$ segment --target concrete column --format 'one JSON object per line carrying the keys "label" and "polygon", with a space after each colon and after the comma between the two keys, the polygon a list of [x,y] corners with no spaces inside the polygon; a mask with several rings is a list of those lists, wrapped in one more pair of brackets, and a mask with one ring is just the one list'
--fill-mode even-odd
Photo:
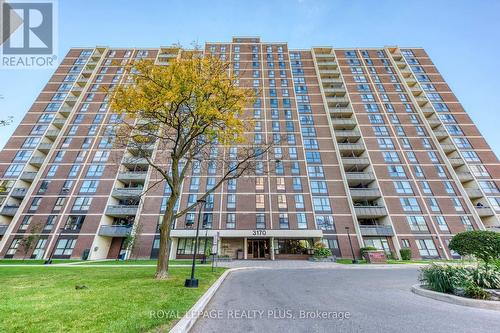
{"label": "concrete column", "polygon": [[176,259],[176,253],[178,241],[178,238],[171,238],[170,247],[170,253],[169,260],[173,260]]}
{"label": "concrete column", "polygon": [[271,237],[270,240],[270,256],[271,260],[275,260],[274,242],[274,237]]}
{"label": "concrete column", "polygon": [[244,259],[247,260],[248,258],[247,259],[248,245],[248,241],[246,237],[244,239],[244,245],[243,249],[244,255]]}

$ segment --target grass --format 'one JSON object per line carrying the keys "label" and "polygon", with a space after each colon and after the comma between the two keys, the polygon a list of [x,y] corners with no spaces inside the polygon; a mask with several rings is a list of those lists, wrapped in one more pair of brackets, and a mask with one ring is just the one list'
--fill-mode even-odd
{"label": "grass", "polygon": [[[388,259],[386,264],[428,264],[437,262],[446,263],[457,263],[468,264],[475,263],[478,261],[457,259],[453,260],[438,259],[432,260],[398,260]],[[337,258],[335,262],[342,264],[352,264],[352,259]],[[358,259],[358,264],[367,264],[367,261],[363,259]]]}
{"label": "grass", "polygon": [[[23,259],[0,259],[0,265],[14,264],[19,265],[39,265],[44,264],[45,260],[29,259],[21,260]],[[82,260],[74,259],[54,259],[52,260],[53,264],[68,263],[79,262]]]}
{"label": "grass", "polygon": [[[1,306],[0,311],[0,332],[144,332],[159,326],[166,330],[179,318],[173,315],[161,318],[151,316],[151,311],[165,311],[161,313],[178,313],[181,317],[225,270],[220,268],[213,274],[210,267],[199,267],[196,272],[200,282],[199,289],[188,289],[183,286],[185,278],[189,276],[190,268],[171,267],[169,280],[157,281],[153,279],[154,267],[138,267],[133,269],[116,267],[81,267],[77,265],[62,267],[29,266],[23,267],[0,267],[0,280],[2,284],[0,291]],[[89,288],[76,290],[74,285],[84,285]]]}
{"label": "grass", "polygon": [[[140,260],[142,259],[134,260],[136,259],[132,259],[128,260],[117,260],[95,261],[90,261],[86,262],[89,264],[104,265],[156,265],[158,260],[152,259],[153,260],[145,259]],[[193,260],[183,259],[177,259],[173,260],[169,260],[169,264],[182,265],[191,265],[192,261]],[[196,260],[196,261],[197,266],[200,262],[200,260]]]}

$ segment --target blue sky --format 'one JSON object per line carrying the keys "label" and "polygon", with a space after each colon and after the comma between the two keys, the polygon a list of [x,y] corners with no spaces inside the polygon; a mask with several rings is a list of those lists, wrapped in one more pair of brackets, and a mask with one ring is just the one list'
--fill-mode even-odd
{"label": "blue sky", "polygon": [[[500,52],[500,1],[490,0],[472,1],[462,0],[372,1],[350,0],[339,1],[329,0],[309,0],[197,1],[60,0],[58,21],[59,59],[63,57],[70,47],[103,45],[117,47],[121,46],[154,47],[176,43],[187,45],[194,41],[201,43],[208,41],[229,41],[233,35],[259,35],[263,41],[287,41],[291,48],[309,48],[313,46],[356,47],[367,47],[391,45],[412,46],[421,46],[425,48],[453,90],[498,156],[500,152],[500,144],[498,92],[500,67],[497,63]],[[14,116],[14,124],[0,131],[1,149],[52,74],[53,70],[0,70],[0,118]]]}

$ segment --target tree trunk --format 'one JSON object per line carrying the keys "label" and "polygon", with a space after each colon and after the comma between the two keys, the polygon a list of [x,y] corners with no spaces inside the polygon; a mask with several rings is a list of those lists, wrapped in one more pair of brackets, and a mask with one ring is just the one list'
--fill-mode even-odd
{"label": "tree trunk", "polygon": [[169,199],[166,208],[162,224],[160,228],[160,240],[159,253],[157,262],[157,266],[155,275],[155,279],[164,279],[168,278],[169,259],[170,253],[170,248],[169,243],[171,227],[173,224],[174,210],[175,204],[177,200],[177,195],[172,194]]}

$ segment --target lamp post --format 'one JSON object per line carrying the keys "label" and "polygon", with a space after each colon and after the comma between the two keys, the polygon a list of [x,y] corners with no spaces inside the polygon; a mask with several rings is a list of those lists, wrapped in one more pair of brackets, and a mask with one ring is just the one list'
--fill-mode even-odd
{"label": "lamp post", "polygon": [[207,200],[201,199],[196,201],[200,205],[198,215],[196,234],[195,239],[195,243],[192,262],[192,268],[191,275],[190,279],[186,279],[185,282],[185,287],[188,288],[197,288],[198,286],[198,279],[195,279],[195,266],[196,256],[198,249],[198,244],[199,232],[201,216],[202,210],[206,201]]}
{"label": "lamp post", "polygon": [[352,255],[353,258],[352,262],[353,264],[357,264],[358,262],[355,257],[355,256],[350,235],[349,231],[350,229],[349,227],[345,227],[348,237],[349,242]]}
{"label": "lamp post", "polygon": [[61,227],[58,234],[54,245],[47,260],[44,263],[44,265],[47,265],[52,264],[52,258],[56,248],[61,234],[64,229],[64,227]]}
{"label": "lamp post", "polygon": [[205,239],[204,248],[203,257],[201,261],[201,264],[206,264],[207,260],[206,253],[207,249],[208,233],[208,229],[206,229]]}

